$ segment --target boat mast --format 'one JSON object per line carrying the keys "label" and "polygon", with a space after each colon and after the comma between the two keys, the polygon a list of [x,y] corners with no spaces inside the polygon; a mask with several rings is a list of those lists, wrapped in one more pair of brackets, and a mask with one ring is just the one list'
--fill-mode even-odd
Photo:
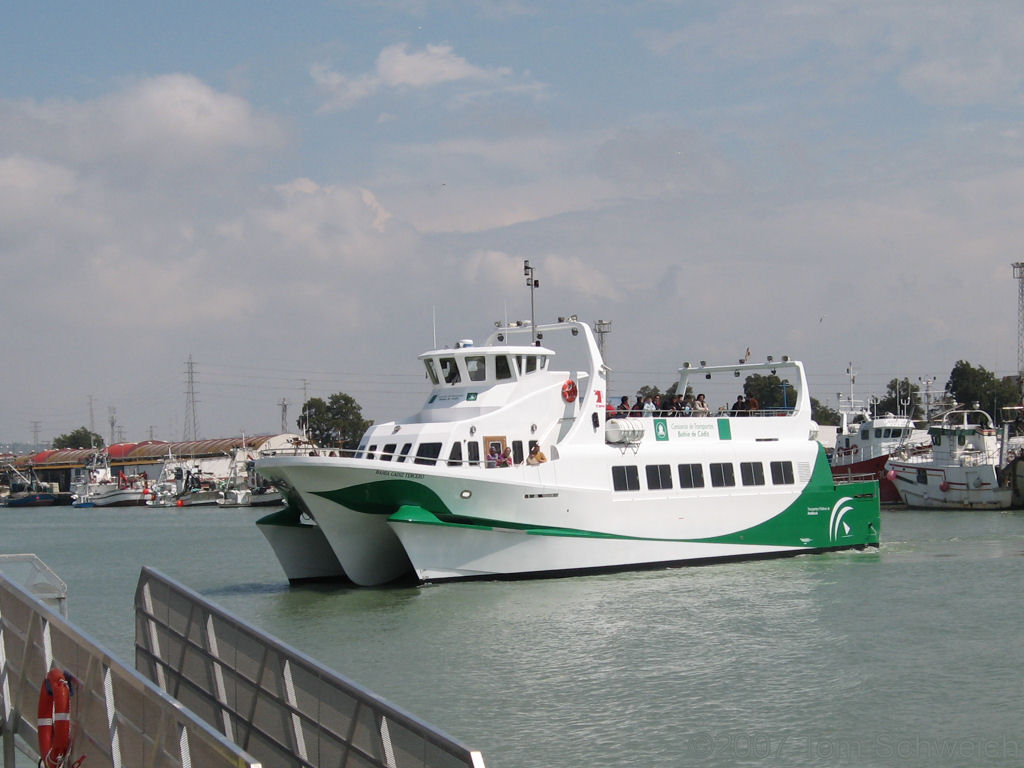
{"label": "boat mast", "polygon": [[529,260],[524,260],[524,274],[527,279],[527,285],[530,289],[531,305],[531,331],[532,345],[539,346],[538,334],[536,329],[534,289],[539,287],[539,280],[535,279],[534,275],[535,269],[530,266]]}

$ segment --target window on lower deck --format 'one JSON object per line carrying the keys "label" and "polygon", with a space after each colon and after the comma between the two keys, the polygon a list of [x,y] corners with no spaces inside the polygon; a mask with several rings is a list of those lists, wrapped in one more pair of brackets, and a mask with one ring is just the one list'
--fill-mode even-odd
{"label": "window on lower deck", "polygon": [[731,463],[712,463],[710,466],[711,479],[713,487],[724,487],[735,486],[734,468]]}
{"label": "window on lower deck", "polygon": [[634,465],[626,465],[622,466],[612,466],[613,487],[615,491],[635,491],[639,490],[639,483],[638,468]]}
{"label": "window on lower deck", "polygon": [[462,464],[462,446],[461,442],[456,440],[452,445],[447,462],[448,466],[458,466]]}
{"label": "window on lower deck", "polygon": [[678,464],[679,488],[703,488],[705,484],[704,481],[703,469],[701,464]]}
{"label": "window on lower deck", "polygon": [[438,457],[441,451],[442,443],[438,442],[431,442],[427,443],[421,443],[417,448],[414,463],[431,466],[435,464]]}
{"label": "window on lower deck", "polygon": [[391,461],[396,448],[396,444],[385,444],[385,445],[380,455],[380,459],[386,461]]}
{"label": "window on lower deck", "polygon": [[523,445],[522,440],[514,440],[512,443],[512,456],[514,464],[518,465],[523,463],[524,458]]}
{"label": "window on lower deck", "polygon": [[917,468],[917,475],[916,479],[918,484],[927,484],[928,480],[927,470],[923,468]]}
{"label": "window on lower deck", "polygon": [[793,484],[794,480],[793,465],[791,461],[774,461],[770,463],[770,469],[772,477],[772,482],[776,485]]}
{"label": "window on lower deck", "polygon": [[746,486],[765,485],[765,479],[763,469],[763,464],[760,462],[740,462],[742,484]]}
{"label": "window on lower deck", "polygon": [[480,465],[480,445],[477,440],[467,441],[467,446],[468,460],[471,465]]}
{"label": "window on lower deck", "polygon": [[404,462],[411,449],[412,445],[411,443],[405,443],[402,448],[399,456],[397,460],[398,463]]}
{"label": "window on lower deck", "polygon": [[660,465],[645,465],[647,485],[649,490],[655,490],[672,489],[671,465],[666,464]]}

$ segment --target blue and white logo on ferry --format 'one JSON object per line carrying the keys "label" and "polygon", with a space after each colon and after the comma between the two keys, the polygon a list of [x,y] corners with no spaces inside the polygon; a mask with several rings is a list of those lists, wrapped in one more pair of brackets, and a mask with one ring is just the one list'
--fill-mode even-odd
{"label": "blue and white logo on ferry", "polygon": [[842,529],[842,536],[847,538],[850,534],[851,528],[843,519],[847,512],[852,511],[853,507],[848,505],[848,502],[852,501],[852,497],[842,497],[833,505],[830,516],[829,529],[829,534],[830,540],[836,540],[840,538],[840,529]]}

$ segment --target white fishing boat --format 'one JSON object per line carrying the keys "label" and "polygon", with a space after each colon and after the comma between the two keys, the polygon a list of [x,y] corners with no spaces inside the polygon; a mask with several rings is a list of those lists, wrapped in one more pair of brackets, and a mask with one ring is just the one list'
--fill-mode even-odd
{"label": "white fishing boat", "polygon": [[283,494],[277,489],[262,480],[254,470],[255,460],[244,445],[233,452],[228,477],[224,482],[216,500],[217,505],[224,507],[280,506],[284,504]]}
{"label": "white fishing boat", "polygon": [[150,487],[147,474],[144,472],[127,475],[121,470],[115,475],[111,468],[108,455],[104,452],[97,452],[88,466],[82,469],[73,486],[72,507],[140,506],[145,504],[154,497],[154,491]]}
{"label": "white fishing boat", "polygon": [[[421,410],[407,419],[372,426],[351,456],[278,456],[257,460],[256,470],[276,485],[298,495],[315,520],[348,577],[358,585],[383,584],[411,571],[421,580],[514,577],[667,566],[878,545],[880,524],[877,482],[835,483],[823,446],[818,443],[803,364],[789,360],[717,366],[683,364],[677,392],[719,381],[737,388],[749,374],[783,375],[797,395],[794,407],[748,414],[656,418],[608,419],[605,366],[590,328],[573,317],[550,325],[500,324],[480,348],[469,341],[420,355],[433,386]],[[582,353],[582,365],[555,371],[555,352],[540,341],[562,334]],[[508,454],[511,466],[495,466],[485,457],[495,452]],[[525,461],[534,443],[546,457],[542,463]]]}
{"label": "white fishing boat", "polygon": [[930,451],[913,453],[895,452],[886,463],[887,475],[894,483],[905,503],[911,507],[957,509],[1008,509],[1012,503],[1012,487],[1002,481],[1000,469],[1006,463],[992,418],[984,411],[976,408],[950,410],[928,427],[932,447]]}
{"label": "white fishing boat", "polygon": [[159,477],[153,488],[153,496],[146,502],[148,506],[159,507],[210,506],[216,506],[220,493],[217,478],[211,474],[203,471],[199,464],[169,454],[165,459]]}
{"label": "white fishing boat", "polygon": [[882,504],[899,503],[903,500],[889,476],[884,466],[892,453],[901,452],[909,456],[929,453],[931,439],[926,430],[917,428],[912,419],[905,415],[894,415],[890,411],[880,415],[864,411],[858,412],[842,411],[840,425],[831,461],[833,476],[839,479],[878,479],[880,484],[880,500]]}

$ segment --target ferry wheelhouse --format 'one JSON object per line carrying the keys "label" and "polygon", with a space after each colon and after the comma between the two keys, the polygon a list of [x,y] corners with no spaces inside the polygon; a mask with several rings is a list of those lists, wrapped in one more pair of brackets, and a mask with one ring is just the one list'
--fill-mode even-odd
{"label": "ferry wheelhouse", "polygon": [[[797,395],[794,407],[750,415],[669,416],[627,419],[609,418],[606,368],[590,327],[572,317],[552,324],[500,324],[481,347],[468,341],[419,355],[433,386],[420,410],[408,418],[371,426],[352,456],[278,456],[258,459],[256,469],[310,513],[348,578],[360,585],[383,584],[410,572],[421,580],[515,577],[668,566],[727,559],[773,556],[878,545],[880,526],[877,481],[836,484],[816,434],[802,363],[788,360],[718,366],[682,366],[677,392],[716,378],[742,384],[740,376],[770,372],[788,377]],[[580,366],[557,369],[548,337],[565,337],[581,356]],[[511,466],[489,462],[487,456],[508,451]],[[535,443],[547,460],[532,464],[526,460]]]}

